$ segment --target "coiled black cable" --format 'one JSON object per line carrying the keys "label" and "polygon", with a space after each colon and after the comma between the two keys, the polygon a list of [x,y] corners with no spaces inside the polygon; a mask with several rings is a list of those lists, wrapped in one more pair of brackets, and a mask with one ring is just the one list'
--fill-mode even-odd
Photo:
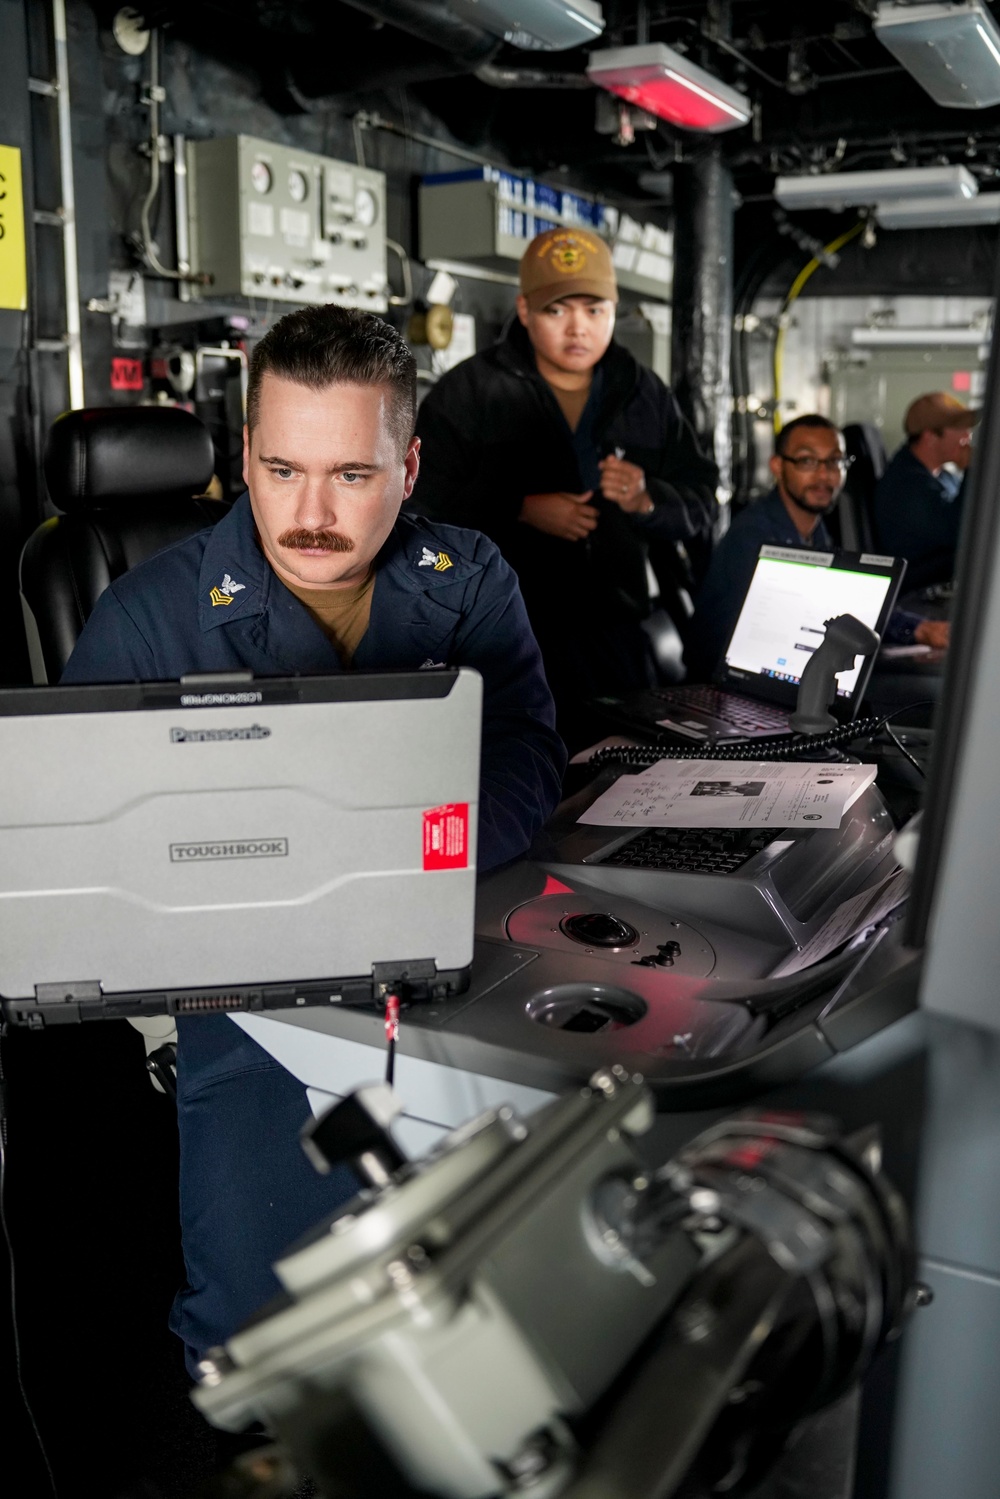
{"label": "coiled black cable", "polygon": [[696,748],[663,741],[633,746],[609,746],[595,752],[586,763],[594,769],[617,765],[627,768],[645,769],[663,759],[691,760],[710,759],[741,761],[784,761],[807,760],[841,748],[862,738],[871,738],[893,719],[903,714],[928,705],[927,701],[902,706],[889,714],[867,717],[817,735],[785,734],[742,740],[709,741]]}

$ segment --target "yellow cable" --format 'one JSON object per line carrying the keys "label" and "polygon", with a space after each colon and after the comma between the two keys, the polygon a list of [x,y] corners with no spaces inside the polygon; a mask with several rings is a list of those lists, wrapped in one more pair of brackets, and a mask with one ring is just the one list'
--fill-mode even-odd
{"label": "yellow cable", "polygon": [[783,351],[786,328],[784,321],[785,316],[807,282],[828,256],[836,252],[864,229],[865,221],[861,220],[851,229],[832,241],[798,273],[787,294],[779,314],[773,357],[774,406],[773,425],[775,436],[780,433],[782,426],[780,409]]}

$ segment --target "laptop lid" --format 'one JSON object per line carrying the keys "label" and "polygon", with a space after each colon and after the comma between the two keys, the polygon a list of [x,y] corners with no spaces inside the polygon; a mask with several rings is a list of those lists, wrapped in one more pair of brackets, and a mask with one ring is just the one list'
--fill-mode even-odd
{"label": "laptop lid", "polygon": [[[848,612],[882,636],[896,600],[906,565],[905,560],[875,554],[788,548],[763,544],[737,620],[715,676],[717,685],[742,694],[794,708],[804,665],[823,639],[826,620]],[[837,698],[832,710],[845,722],[856,716],[873,666],[874,655],[856,658],[855,667],[838,675]]]}
{"label": "laptop lid", "polygon": [[412,997],[461,990],[472,958],[482,682],[475,671],[447,671],[277,679],[190,677],[181,682],[0,691],[0,994],[7,1019],[32,1024],[109,1015],[263,1008],[377,998],[378,984],[406,982]]}

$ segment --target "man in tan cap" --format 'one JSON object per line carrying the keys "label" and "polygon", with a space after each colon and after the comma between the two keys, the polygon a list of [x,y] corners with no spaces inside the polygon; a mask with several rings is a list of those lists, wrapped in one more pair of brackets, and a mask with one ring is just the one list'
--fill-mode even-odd
{"label": "man in tan cap", "polygon": [[950,579],[954,574],[955,555],[963,508],[963,485],[945,465],[949,463],[964,473],[971,459],[970,432],[980,415],[946,391],[922,395],[910,404],[903,419],[907,441],[894,456],[875,488],[875,519],[879,547],[888,554],[908,558],[907,585],[914,588]]}
{"label": "man in tan cap", "polygon": [[531,240],[521,261],[516,316],[499,343],[456,366],[435,385],[421,405],[417,422],[422,464],[413,504],[430,517],[478,528],[491,537],[516,570],[557,706],[559,730],[574,749],[595,733],[584,704],[596,697],[647,684],[652,678],[649,644],[640,624],[649,611],[646,562],[650,547],[691,540],[709,532],[717,471],[702,454],[669,389],[613,339],[618,291],[608,245],[591,229],[553,228]]}

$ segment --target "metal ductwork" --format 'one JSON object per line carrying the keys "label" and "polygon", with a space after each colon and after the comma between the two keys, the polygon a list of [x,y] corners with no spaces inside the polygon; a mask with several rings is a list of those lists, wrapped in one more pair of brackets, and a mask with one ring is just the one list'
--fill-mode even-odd
{"label": "metal ductwork", "polygon": [[502,38],[515,47],[533,51],[557,51],[595,44],[603,34],[605,23],[601,5],[595,0],[450,0],[451,7],[457,14]]}
{"label": "metal ductwork", "polygon": [[477,65],[489,60],[501,45],[500,38],[483,28],[460,18],[445,0],[343,0],[344,3],[377,21],[405,32],[410,36],[439,48],[457,64],[456,73],[473,71]]}
{"label": "metal ductwork", "polygon": [[[368,17],[373,24],[370,31],[351,46],[330,47],[314,35],[294,46],[287,57],[284,83],[287,94],[302,111],[324,110],[331,98],[467,76],[489,61],[502,45],[497,37],[460,19],[443,0],[342,0],[343,9]],[[328,32],[332,22],[328,16],[326,24]]]}
{"label": "metal ductwork", "polygon": [[[308,112],[323,107],[330,97],[474,74],[481,83],[499,89],[586,89],[592,87],[584,74],[555,72],[535,67],[522,69],[496,66],[492,60],[503,45],[500,36],[464,17],[446,0],[341,0],[344,5],[377,23],[369,46],[351,49],[349,56],[332,54],[328,48],[315,46],[315,39],[296,50],[288,64],[285,82],[287,92],[298,107]],[[590,24],[603,26],[599,7],[586,0],[570,0],[569,13],[577,6],[595,11],[599,19]],[[491,0],[490,20],[495,24],[497,11],[506,7],[506,0]],[[564,0],[550,0],[558,8]]]}

